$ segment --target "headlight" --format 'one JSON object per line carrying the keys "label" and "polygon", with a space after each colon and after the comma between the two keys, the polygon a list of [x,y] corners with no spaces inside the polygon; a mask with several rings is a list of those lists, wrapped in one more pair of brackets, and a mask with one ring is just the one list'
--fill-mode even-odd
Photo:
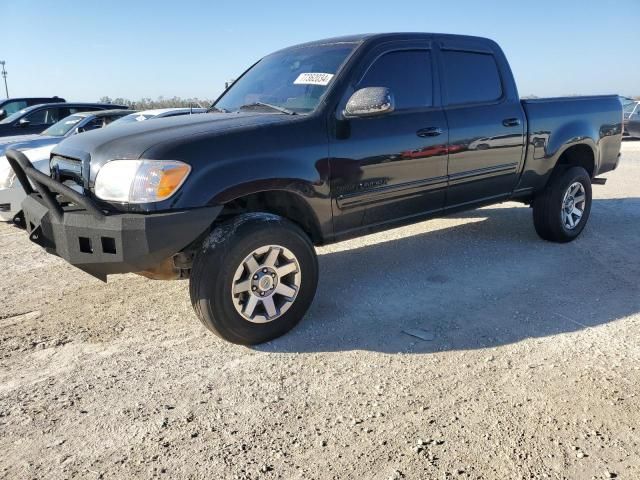
{"label": "headlight", "polygon": [[0,158],[0,189],[12,188],[16,179],[16,174],[10,166],[6,157],[2,156]]}
{"label": "headlight", "polygon": [[107,163],[99,170],[95,182],[95,195],[102,200],[131,203],[140,203],[157,202],[171,197],[181,186],[190,172],[191,167],[183,162],[166,160],[114,160]]}
{"label": "headlight", "polygon": [[5,189],[13,187],[14,183],[16,179],[16,174],[12,171],[14,170],[10,170],[10,171],[3,174],[0,179],[0,189]]}

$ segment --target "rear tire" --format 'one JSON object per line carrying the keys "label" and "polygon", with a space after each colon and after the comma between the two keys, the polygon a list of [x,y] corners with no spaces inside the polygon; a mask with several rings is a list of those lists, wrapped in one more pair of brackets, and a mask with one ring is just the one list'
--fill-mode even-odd
{"label": "rear tire", "polygon": [[550,241],[562,243],[569,242],[577,238],[585,227],[589,217],[592,203],[592,193],[590,177],[586,170],[581,167],[569,167],[565,171],[554,172],[545,189],[533,202],[533,218],[536,231],[541,238]]}
{"label": "rear tire", "polygon": [[315,295],[318,277],[318,268],[315,250],[307,235],[296,225],[282,217],[265,213],[247,213],[234,218],[216,227],[204,241],[194,258],[190,281],[190,298],[197,316],[208,329],[225,340],[236,344],[251,345],[262,343],[283,335],[294,327],[306,313]]}

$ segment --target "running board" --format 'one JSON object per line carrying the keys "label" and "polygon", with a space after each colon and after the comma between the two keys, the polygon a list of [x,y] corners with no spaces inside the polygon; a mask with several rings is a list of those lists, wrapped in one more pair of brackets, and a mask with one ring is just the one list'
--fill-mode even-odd
{"label": "running board", "polygon": [[607,181],[607,179],[605,178],[596,178],[598,177],[591,179],[591,183],[597,185],[605,185]]}

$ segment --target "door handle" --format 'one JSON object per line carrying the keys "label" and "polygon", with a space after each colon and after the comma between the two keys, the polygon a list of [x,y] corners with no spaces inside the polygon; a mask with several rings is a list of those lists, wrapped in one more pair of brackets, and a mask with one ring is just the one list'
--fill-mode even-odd
{"label": "door handle", "polygon": [[442,128],[438,127],[429,127],[418,130],[416,133],[418,137],[429,137],[438,136],[442,134],[443,132]]}
{"label": "door handle", "polygon": [[506,127],[513,127],[521,125],[521,120],[518,118],[508,118],[503,120],[502,124]]}

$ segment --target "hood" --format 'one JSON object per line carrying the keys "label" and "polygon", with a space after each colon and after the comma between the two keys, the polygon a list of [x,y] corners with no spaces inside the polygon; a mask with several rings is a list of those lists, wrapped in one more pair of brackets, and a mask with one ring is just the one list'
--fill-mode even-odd
{"label": "hood", "polygon": [[27,135],[19,135],[3,137],[0,137],[0,146],[2,146],[9,143],[13,143],[35,139],[41,136],[38,134],[29,134]]}
{"label": "hood", "polygon": [[269,113],[243,112],[239,113],[211,113],[162,118],[122,125],[116,125],[70,137],[55,147],[53,154],[79,159],[85,162],[91,160],[92,164],[105,162],[114,159],[138,159],[150,148],[166,142],[174,142],[194,136],[207,135],[214,136],[238,130],[289,121],[295,117],[277,113],[273,114]]}
{"label": "hood", "polygon": [[22,151],[27,149],[36,148],[58,144],[64,137],[43,136],[43,135],[36,134],[34,135],[25,135],[0,138],[0,155],[4,155],[8,149],[14,149]]}

